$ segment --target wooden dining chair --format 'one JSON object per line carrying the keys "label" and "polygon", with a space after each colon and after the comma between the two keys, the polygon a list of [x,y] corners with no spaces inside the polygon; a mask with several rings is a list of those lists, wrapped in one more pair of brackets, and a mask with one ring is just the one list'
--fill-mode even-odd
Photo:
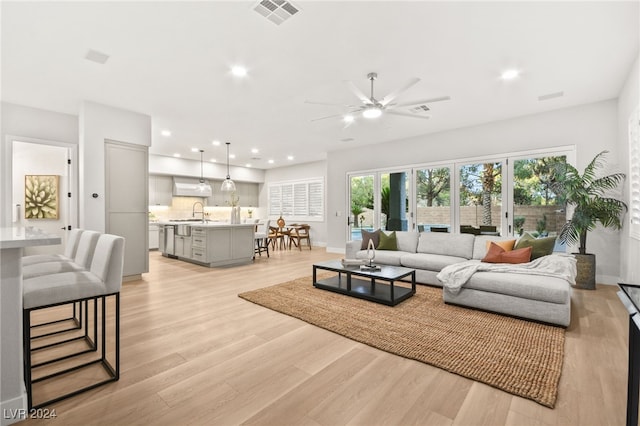
{"label": "wooden dining chair", "polygon": [[301,251],[301,241],[306,240],[310,250],[311,250],[310,235],[310,226],[307,224],[302,224],[291,228],[289,236],[289,248],[291,248],[291,242]]}

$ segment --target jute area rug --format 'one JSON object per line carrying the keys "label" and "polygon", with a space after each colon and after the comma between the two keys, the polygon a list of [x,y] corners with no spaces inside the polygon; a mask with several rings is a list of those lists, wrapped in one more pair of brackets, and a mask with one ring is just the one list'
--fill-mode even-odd
{"label": "jute area rug", "polygon": [[239,294],[239,297],[281,313],[286,314],[376,348],[404,357],[420,361],[534,401],[552,409],[555,404],[563,361],[565,330],[561,328],[445,304],[442,299],[442,289],[419,285],[414,296],[394,307],[387,306],[315,288],[310,277],[306,277],[265,288]]}

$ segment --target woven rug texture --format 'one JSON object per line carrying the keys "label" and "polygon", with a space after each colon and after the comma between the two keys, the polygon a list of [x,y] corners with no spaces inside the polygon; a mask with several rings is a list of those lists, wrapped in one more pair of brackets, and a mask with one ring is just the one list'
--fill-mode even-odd
{"label": "woven rug texture", "polygon": [[241,298],[281,313],[294,317],[370,346],[404,357],[423,362],[534,401],[550,408],[554,408],[563,363],[565,330],[561,328],[476,310],[449,305],[443,302],[441,289],[418,285],[416,294],[398,305],[391,307],[315,288],[309,276],[273,286],[238,294]]}

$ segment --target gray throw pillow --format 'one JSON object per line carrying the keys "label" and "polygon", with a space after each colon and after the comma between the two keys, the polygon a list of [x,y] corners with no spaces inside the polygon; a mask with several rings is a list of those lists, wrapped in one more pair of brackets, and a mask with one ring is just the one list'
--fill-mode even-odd
{"label": "gray throw pillow", "polygon": [[371,241],[372,239],[374,247],[377,247],[379,243],[380,233],[380,229],[370,232],[365,230],[361,230],[362,238],[362,243],[361,248],[362,250],[366,250],[370,239]]}

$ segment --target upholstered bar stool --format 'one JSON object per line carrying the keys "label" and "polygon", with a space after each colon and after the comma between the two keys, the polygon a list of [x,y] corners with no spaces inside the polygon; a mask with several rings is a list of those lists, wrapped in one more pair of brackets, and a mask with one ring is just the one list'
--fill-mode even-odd
{"label": "upholstered bar stool", "polygon": [[42,254],[23,256],[22,259],[22,263],[23,267],[31,264],[55,261],[70,261],[74,259],[78,245],[79,240],[83,230],[79,229],[72,229],[69,233],[63,254]]}
{"label": "upholstered bar stool", "polygon": [[[49,256],[47,261],[47,254],[38,258],[45,261],[23,265],[23,279],[29,279],[39,276],[67,272],[79,271],[89,269],[97,242],[101,234],[95,231],[81,231],[74,234],[78,236],[73,252],[74,256],[70,259],[66,258],[67,251],[72,251],[65,248],[65,256],[55,257]],[[41,334],[35,337],[40,338],[83,328],[83,304],[77,303],[72,304],[72,311],[71,316],[32,325],[32,329],[51,326],[53,324],[67,322],[72,322],[71,328],[57,329],[52,332]],[[84,322],[86,323],[87,308],[86,301],[84,304]],[[85,334],[89,331],[85,329]],[[32,257],[29,262],[34,259]]]}
{"label": "upholstered bar stool", "polygon": [[255,254],[261,255],[262,252],[266,252],[268,258],[269,256],[269,246],[268,235],[270,226],[270,220],[268,220],[262,224],[258,224],[257,229],[254,235],[255,244],[254,255],[255,259]]}
{"label": "upholstered bar stool", "polygon": [[[124,238],[104,233],[98,239],[89,270],[66,272],[39,276],[24,280],[23,307],[24,374],[29,409],[42,407],[80,393],[119,379],[120,319],[120,307],[119,298],[122,280],[124,253]],[[65,355],[36,364],[32,364],[32,353],[30,333],[31,313],[42,309],[83,301],[93,301],[94,318],[96,323],[95,332],[100,331],[100,336],[95,335],[95,339],[100,345],[100,356],[73,366],[34,378],[34,372],[48,368],[54,370],[60,361],[68,360],[91,350]],[[107,374],[108,378],[35,404],[34,405],[33,385],[57,377],[61,380],[67,379],[69,374],[79,371],[99,363]],[[106,320],[107,300],[110,296],[114,299],[115,321],[115,359],[113,365],[107,358],[106,338],[108,329]],[[98,311],[100,311],[101,325],[97,327]]]}

